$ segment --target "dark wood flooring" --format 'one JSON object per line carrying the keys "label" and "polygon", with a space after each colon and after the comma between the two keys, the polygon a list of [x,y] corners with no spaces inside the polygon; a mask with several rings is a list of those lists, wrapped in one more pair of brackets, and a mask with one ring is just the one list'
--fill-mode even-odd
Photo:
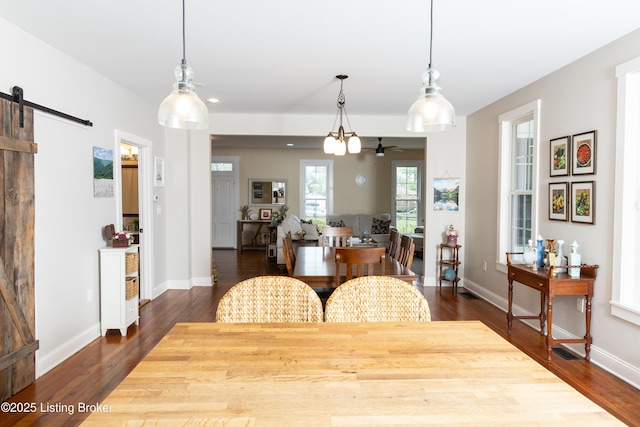
{"label": "dark wood flooring", "polygon": [[[232,285],[245,278],[261,275],[286,273],[274,264],[265,263],[264,252],[253,251],[213,250],[218,267],[218,284],[214,287],[197,287],[190,290],[171,290],[140,308],[140,326],[130,326],[127,337],[121,337],[118,331],[110,331],[106,337],[100,337],[9,400],[15,410],[22,406],[23,410],[13,413],[0,411],[0,426],[27,425],[52,426],[70,426],[80,424],[88,414],[78,412],[80,402],[87,405],[101,402],[172,327],[177,322],[213,321],[218,300]],[[640,391],[584,360],[566,360],[554,353],[551,363],[546,362],[544,340],[536,331],[520,322],[514,322],[512,337],[506,337],[506,314],[483,300],[466,298],[462,292],[456,295],[451,288],[420,288],[429,302],[433,320],[480,320],[592,400],[629,425],[640,426]],[[36,404],[25,408],[23,404]]]}

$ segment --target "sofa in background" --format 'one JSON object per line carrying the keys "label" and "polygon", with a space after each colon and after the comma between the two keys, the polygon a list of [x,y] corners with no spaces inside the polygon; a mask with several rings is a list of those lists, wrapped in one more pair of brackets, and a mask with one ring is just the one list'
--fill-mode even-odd
{"label": "sofa in background", "polygon": [[388,247],[390,237],[391,219],[391,215],[387,213],[379,214],[331,214],[327,216],[327,226],[348,227],[352,227],[353,231],[353,236],[360,237],[364,231],[369,232],[374,241],[378,242],[378,246],[383,246]]}
{"label": "sofa in background", "polygon": [[291,233],[293,244],[295,250],[299,246],[298,242],[302,239],[300,232],[304,230],[304,240],[319,240],[319,234],[317,225],[309,222],[304,221],[294,215],[287,215],[283,221],[277,226],[276,256],[278,264],[285,264],[283,249],[283,239],[287,233]]}

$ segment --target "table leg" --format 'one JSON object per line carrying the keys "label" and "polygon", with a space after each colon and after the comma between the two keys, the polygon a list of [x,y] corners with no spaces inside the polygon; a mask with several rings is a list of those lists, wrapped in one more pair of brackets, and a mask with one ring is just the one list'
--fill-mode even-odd
{"label": "table leg", "polygon": [[508,335],[512,335],[511,334],[513,319],[512,307],[513,297],[513,279],[509,279],[508,282],[508,310],[507,314],[508,328]]}
{"label": "table leg", "polygon": [[544,332],[546,317],[546,306],[545,304],[546,300],[546,296],[544,292],[540,292],[540,312],[539,316],[540,324],[540,334],[544,336]]}
{"label": "table leg", "polygon": [[590,360],[590,349],[592,341],[592,338],[590,334],[591,318],[592,311],[591,310],[591,297],[588,295],[586,295],[586,309],[585,320],[586,324],[585,345],[585,360],[588,361]]}
{"label": "table leg", "polygon": [[551,361],[552,345],[553,340],[552,335],[552,320],[553,314],[552,312],[553,298],[550,294],[547,298],[547,334],[546,338],[547,354],[547,361]]}

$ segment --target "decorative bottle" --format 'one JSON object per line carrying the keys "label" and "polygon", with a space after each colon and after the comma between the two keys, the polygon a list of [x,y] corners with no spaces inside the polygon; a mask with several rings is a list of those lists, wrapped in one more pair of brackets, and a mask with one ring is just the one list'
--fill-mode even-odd
{"label": "decorative bottle", "polygon": [[528,242],[528,246],[524,248],[524,252],[523,257],[525,264],[529,267],[533,268],[537,268],[537,257],[536,250],[533,245],[533,240],[529,238]]}
{"label": "decorative bottle", "polygon": [[[571,245],[571,252],[568,256],[568,266],[577,266],[581,265],[581,255],[577,251],[579,246],[575,240]],[[574,267],[568,269],[568,275],[573,278],[577,278],[580,277],[580,267]]]}
{"label": "decorative bottle", "polygon": [[538,234],[537,240],[537,244],[536,248],[537,252],[537,266],[540,267],[544,267],[545,263],[544,261],[545,255],[545,249],[543,245],[543,241],[542,237]]}
{"label": "decorative bottle", "polygon": [[[556,267],[566,267],[567,265],[567,259],[563,254],[563,249],[564,241],[562,240],[558,240],[557,242],[556,259]],[[563,273],[567,271],[566,268],[558,268],[555,270],[559,273]]]}

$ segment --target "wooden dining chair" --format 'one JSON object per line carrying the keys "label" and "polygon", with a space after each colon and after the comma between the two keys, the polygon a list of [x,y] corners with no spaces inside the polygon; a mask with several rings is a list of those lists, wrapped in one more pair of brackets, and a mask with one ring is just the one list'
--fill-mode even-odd
{"label": "wooden dining chair", "polygon": [[395,260],[395,256],[397,252],[397,250],[400,244],[400,241],[401,235],[396,228],[390,228],[390,241],[388,251],[388,256],[394,258]]}
{"label": "wooden dining chair", "polygon": [[424,296],[412,285],[399,279],[388,276],[364,276],[349,280],[336,288],[325,304],[325,322],[376,322],[389,321],[406,322],[427,321],[431,320],[429,305]]}
{"label": "wooden dining chair", "polygon": [[290,233],[287,233],[283,239],[283,254],[285,261],[286,266],[289,276],[293,276],[295,267],[296,257],[295,248],[294,250],[292,238]]}
{"label": "wooden dining chair", "polygon": [[[384,275],[385,270],[386,250],[384,247],[359,247],[355,248],[336,248],[336,253],[335,260],[336,264],[335,283],[336,285],[340,284],[341,270],[341,264],[346,264],[345,280],[349,280],[354,277],[359,277],[365,275],[373,275],[375,264],[381,264],[379,275]],[[354,265],[356,270],[355,276],[353,275]]]}
{"label": "wooden dining chair", "polygon": [[411,268],[415,250],[415,244],[412,237],[405,235],[401,235],[401,242],[396,253],[396,258],[398,262],[409,269]]}
{"label": "wooden dining chair", "polygon": [[322,303],[315,291],[307,284],[295,278],[284,276],[260,276],[248,279],[236,284],[223,295],[219,302],[216,312],[216,322],[237,322],[241,323],[270,322],[323,322],[323,308]]}
{"label": "wooden dining chair", "polygon": [[330,227],[328,226],[323,228],[322,235],[322,247],[347,247],[351,245],[351,239],[353,231],[352,227]]}

